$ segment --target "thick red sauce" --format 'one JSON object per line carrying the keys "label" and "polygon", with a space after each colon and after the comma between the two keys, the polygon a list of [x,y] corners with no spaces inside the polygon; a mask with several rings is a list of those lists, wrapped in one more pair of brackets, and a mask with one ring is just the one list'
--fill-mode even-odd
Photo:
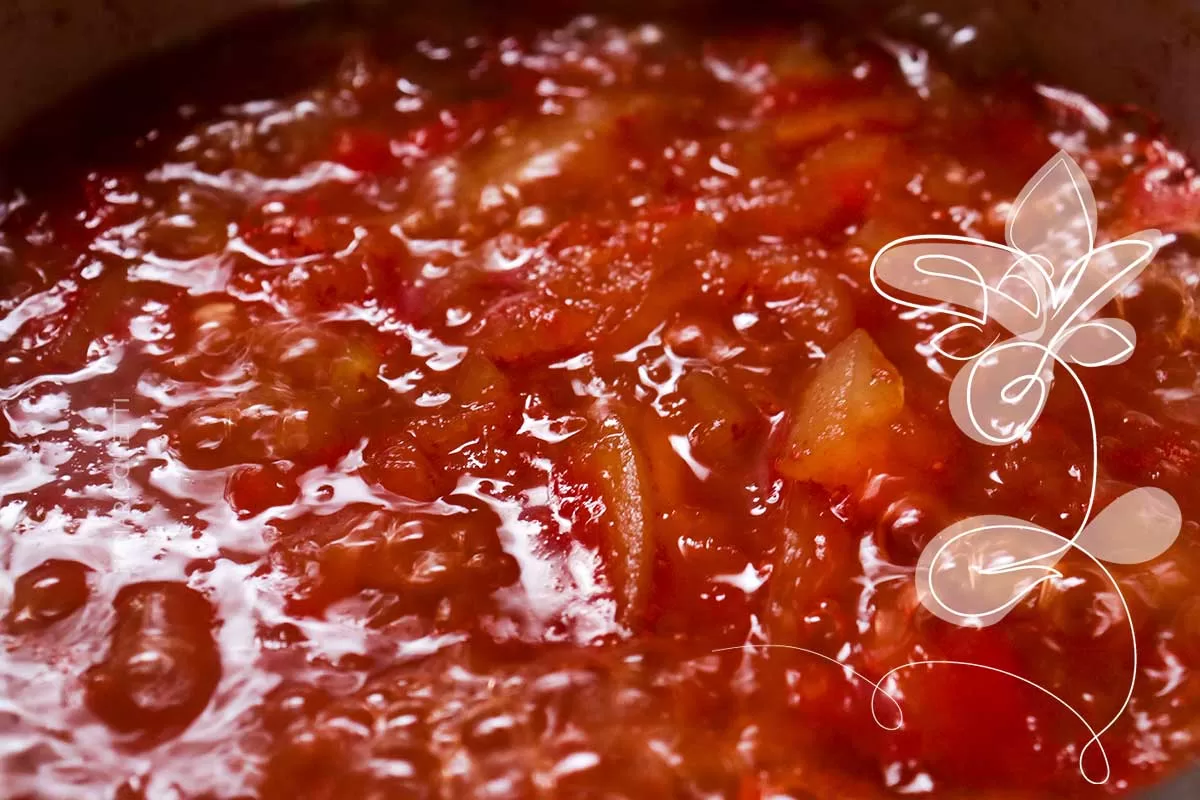
{"label": "thick red sauce", "polygon": [[[1200,734],[1200,507],[1196,234],[1200,217],[1193,171],[1137,117],[1019,82],[989,89],[957,85],[908,47],[777,26],[707,31],[582,17],[566,23],[385,18],[189,54],[197,73],[142,114],[114,104],[57,140],[104,143],[17,164],[2,207],[0,537],[0,795],[45,798],[723,797],[864,798],[900,793],[973,798],[1102,795],[1149,783],[1195,756]],[[946,398],[955,367],[929,347],[946,318],[905,312],[875,295],[866,276],[874,251],[897,236],[941,231],[1000,239],[1008,202],[1057,147],[1072,153],[1094,181],[1106,236],[1155,225],[1176,238],[1110,311],[1135,325],[1139,351],[1126,365],[1084,372],[1100,431],[1099,505],[1140,484],[1168,489],[1186,518],[1178,543],[1150,564],[1114,568],[1138,634],[1137,682],[1129,709],[1103,738],[1114,772],[1106,787],[1089,787],[1075,763],[1088,733],[1071,714],[1028,685],[992,672],[948,666],[910,667],[886,685],[905,712],[897,732],[872,721],[870,684],[812,653],[741,645],[789,645],[819,652],[872,680],[911,660],[967,660],[1028,676],[1099,725],[1118,711],[1132,669],[1129,630],[1111,584],[1078,558],[997,626],[971,631],[940,621],[917,602],[912,573],[923,544],[955,518],[1013,512],[1055,530],[1071,530],[1084,512],[1091,461],[1081,397],[1063,381],[1028,440],[1002,449],[973,444],[952,423]]]}

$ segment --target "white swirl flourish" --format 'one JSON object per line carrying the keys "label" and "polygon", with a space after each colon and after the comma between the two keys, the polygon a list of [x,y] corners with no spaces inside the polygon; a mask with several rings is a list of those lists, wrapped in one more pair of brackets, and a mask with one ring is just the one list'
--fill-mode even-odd
{"label": "white swirl flourish", "polygon": [[[775,647],[805,652],[832,661],[873,686],[872,715],[879,726],[891,731],[903,724],[899,704],[881,685],[899,671],[923,664],[969,667],[1007,675],[1042,692],[1069,711],[1090,733],[1077,761],[1081,776],[1093,785],[1108,783],[1112,769],[1100,738],[1115,725],[1132,701],[1138,670],[1137,644],[1128,604],[1105,562],[1131,564],[1156,558],[1174,542],[1183,524],[1179,507],[1168,493],[1152,487],[1137,488],[1120,497],[1093,518],[1099,463],[1097,424],[1087,391],[1073,366],[1098,367],[1121,363],[1133,353],[1136,333],[1124,319],[1089,319],[1134,280],[1151,261],[1163,239],[1157,230],[1149,230],[1096,247],[1096,202],[1083,171],[1065,152],[1059,152],[1028,182],[1012,206],[1004,244],[958,236],[907,236],[880,249],[871,266],[871,284],[885,299],[918,312],[947,315],[958,320],[932,339],[932,347],[945,358],[964,362],[950,387],[951,412],[959,428],[973,440],[992,446],[1013,444],[1027,436],[1045,408],[1057,365],[1072,378],[1083,400],[1091,434],[1091,465],[1087,503],[1079,525],[1069,537],[1014,517],[987,515],[958,521],[939,533],[922,551],[916,574],[919,601],[940,619],[969,628],[996,624],[1042,583],[1063,575],[1054,566],[1072,548],[1093,562],[1115,589],[1128,624],[1133,655],[1131,676],[1121,708],[1099,729],[1055,692],[1013,672],[965,661],[931,660],[904,663],[874,682],[824,653],[786,645],[743,645],[748,649]],[[998,336],[978,353],[958,356],[945,347],[947,338],[966,329],[983,333],[994,322],[1014,336],[1002,342]],[[882,723],[875,707],[880,692],[889,698],[899,712],[894,726]],[[1101,775],[1091,775],[1083,762],[1095,747],[1104,766]]]}

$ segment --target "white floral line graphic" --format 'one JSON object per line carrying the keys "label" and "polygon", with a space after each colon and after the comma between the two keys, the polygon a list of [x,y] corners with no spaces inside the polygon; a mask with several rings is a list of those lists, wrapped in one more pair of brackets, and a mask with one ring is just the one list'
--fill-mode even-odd
{"label": "white floral line graphic", "polygon": [[[1057,365],[1073,379],[1086,409],[1091,441],[1091,465],[1087,503],[1077,529],[1069,538],[1024,520],[995,514],[973,517],[950,525],[926,546],[917,564],[917,589],[921,603],[941,619],[963,626],[981,627],[998,622],[1043,582],[1063,576],[1054,566],[1072,548],[1094,562],[1114,588],[1129,627],[1132,656],[1131,676],[1121,708],[1097,731],[1065,701],[1038,685],[1082,720],[1092,736],[1079,752],[1079,772],[1091,784],[1106,784],[1112,771],[1100,737],[1115,725],[1131,703],[1139,668],[1134,623],[1120,586],[1104,563],[1133,564],[1154,559],[1173,544],[1183,524],[1179,507],[1168,493],[1153,487],[1136,488],[1115,500],[1093,518],[1099,470],[1099,441],[1095,415],[1086,388],[1073,366],[1098,367],[1122,363],[1134,352],[1136,336],[1131,324],[1119,319],[1089,319],[1147,268],[1163,239],[1157,230],[1147,230],[1097,247],[1097,206],[1086,176],[1076,162],[1061,150],[1028,182],[1013,205],[1006,227],[1006,245],[953,236],[911,236],[897,240],[880,249],[871,266],[872,285],[882,296],[902,306],[924,312],[949,314],[961,320],[933,338],[932,345],[942,356],[964,362],[950,390],[951,412],[959,428],[972,439],[988,445],[1007,445],[1026,437],[1045,407]],[[967,328],[980,332],[992,320],[1014,335],[1010,340],[993,341],[977,354],[959,357],[942,347],[948,335]],[[1102,775],[1090,776],[1084,761],[1095,746],[1103,763]],[[936,301],[932,304],[909,301],[890,289]]]}
{"label": "white floral line graphic", "polygon": [[[957,660],[927,660],[902,664],[886,672],[877,681],[873,681],[844,662],[815,650],[786,644],[755,644],[716,648],[713,652],[725,652],[749,650],[778,649],[803,653],[817,657],[838,667],[854,678],[872,687],[871,710],[873,721],[881,728],[887,731],[898,731],[903,725],[903,709],[899,701],[882,687],[893,676],[906,669],[919,666],[963,666],[981,669],[1013,678],[1041,692],[1060,704],[1084,725],[1096,739],[1099,735],[1082,715],[1068,703],[1049,690],[1031,680],[1012,672],[995,667]],[[890,724],[880,719],[876,705],[881,696],[890,701],[895,711],[895,722]]]}
{"label": "white floral line graphic", "polygon": [[[871,714],[886,731],[899,729],[903,717],[898,701],[881,686],[899,671],[920,665],[969,667],[1006,675],[1048,695],[1080,721],[1091,736],[1078,753],[1079,774],[1093,786],[1108,783],[1112,769],[1100,738],[1119,721],[1132,700],[1139,668],[1134,622],[1120,586],[1104,562],[1133,565],[1158,557],[1174,543],[1183,524],[1179,506],[1168,493],[1153,487],[1136,488],[1118,498],[1093,517],[1100,464],[1096,418],[1086,388],[1074,367],[1099,367],[1123,363],[1134,351],[1136,335],[1130,324],[1120,319],[1090,319],[1148,266],[1163,240],[1158,230],[1148,230],[1098,246],[1096,202],[1085,173],[1066,152],[1059,152],[1027,183],[1011,207],[1003,244],[962,236],[921,235],[898,238],[877,252],[870,269],[872,285],[884,298],[919,313],[948,315],[958,320],[934,337],[931,344],[941,356],[964,363],[950,386],[950,408],[957,426],[974,441],[993,446],[1013,444],[1027,436],[1046,405],[1057,365],[1071,377],[1084,403],[1091,436],[1091,467],[1087,502],[1077,529],[1068,537],[1014,516],[982,515],[952,523],[923,548],[915,571],[919,602],[940,619],[959,626],[978,628],[997,623],[1044,582],[1064,576],[1054,566],[1073,548],[1095,564],[1114,588],[1129,627],[1132,656],[1131,677],[1121,707],[1098,729],[1067,701],[1028,678],[1003,669],[965,661],[929,660],[901,664],[874,682],[826,654],[791,645],[747,644],[738,649],[778,648],[808,653],[841,666],[848,674],[873,686]],[[945,349],[948,338],[966,329],[981,333],[993,321],[1013,335],[1007,340],[994,339],[978,353],[963,356]],[[894,726],[881,722],[875,705],[883,693],[898,711]],[[1084,761],[1095,747],[1103,764],[1101,775],[1090,774]]]}

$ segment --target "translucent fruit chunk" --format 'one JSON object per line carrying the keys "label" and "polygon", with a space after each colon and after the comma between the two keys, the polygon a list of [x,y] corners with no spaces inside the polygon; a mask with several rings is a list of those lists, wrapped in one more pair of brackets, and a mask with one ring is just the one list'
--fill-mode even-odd
{"label": "translucent fruit chunk", "polygon": [[648,472],[643,455],[635,446],[624,418],[608,404],[597,404],[589,413],[597,431],[588,449],[587,467],[596,482],[606,510],[603,531],[603,545],[609,572],[617,593],[620,619],[626,625],[634,625],[644,613],[649,596],[654,553],[651,512],[646,494]]}
{"label": "translucent fruit chunk", "polygon": [[878,348],[867,333],[858,329],[830,352],[802,394],[793,414],[784,454],[778,461],[779,470],[794,480],[811,480],[831,487],[852,484],[862,477],[873,463],[884,455],[887,444],[887,426],[897,419],[904,405],[903,381],[899,373]]}

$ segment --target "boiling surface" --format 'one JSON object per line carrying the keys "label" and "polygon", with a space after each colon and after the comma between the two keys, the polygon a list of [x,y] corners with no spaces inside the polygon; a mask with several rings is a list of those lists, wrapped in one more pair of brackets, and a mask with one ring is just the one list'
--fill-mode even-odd
{"label": "boiling surface", "polygon": [[[1143,116],[1016,79],[987,87],[956,84],[908,44],[793,25],[687,27],[639,20],[434,17],[263,25],[186,53],[53,130],[35,156],[16,158],[0,211],[0,477],[0,773],[5,797],[521,798],[542,797],[868,798],[896,793],[979,798],[1107,795],[1149,782],[1195,755],[1200,727],[1200,536],[1196,177]],[[1001,239],[1011,200],[1057,148],[1073,154],[1095,184],[1105,237],[1156,225],[1172,237],[1157,261],[1108,311],[1136,327],[1139,350],[1127,365],[1083,372],[1100,429],[1099,505],[1143,484],[1170,490],[1185,512],[1180,541],[1153,563],[1114,569],[1138,638],[1137,684],[1129,710],[1103,738],[1114,772],[1107,787],[1089,787],[1075,764],[1089,734],[1069,712],[1029,686],[996,673],[943,665],[907,668],[885,684],[904,712],[897,731],[875,724],[870,681],[914,660],[966,660],[1028,676],[1099,725],[1118,711],[1133,667],[1129,627],[1113,586],[1085,559],[1073,559],[999,625],[975,632],[943,623],[917,603],[913,571],[922,546],[956,518],[1014,512],[1052,530],[1072,531],[1084,512],[1092,469],[1087,419],[1076,387],[1060,380],[1033,434],[1006,448],[973,444],[952,423],[946,397],[957,366],[930,346],[951,318],[896,308],[873,292],[867,274],[875,250],[898,236],[939,232]]]}

